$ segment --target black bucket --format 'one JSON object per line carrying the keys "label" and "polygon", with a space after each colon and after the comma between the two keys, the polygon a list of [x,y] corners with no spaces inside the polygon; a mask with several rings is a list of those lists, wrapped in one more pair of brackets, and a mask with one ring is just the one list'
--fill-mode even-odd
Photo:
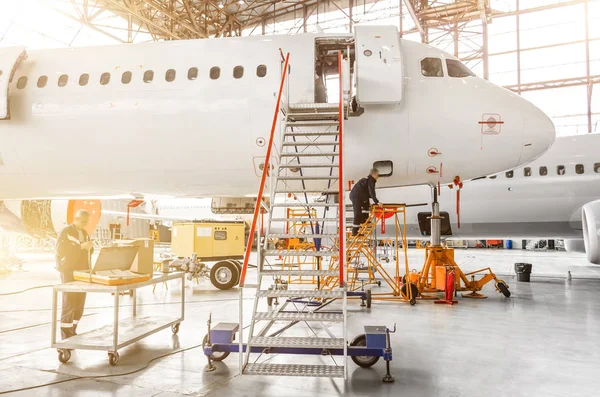
{"label": "black bucket", "polygon": [[530,282],[530,276],[532,269],[532,264],[528,263],[515,263],[514,267],[516,275],[517,275],[517,280],[523,282]]}

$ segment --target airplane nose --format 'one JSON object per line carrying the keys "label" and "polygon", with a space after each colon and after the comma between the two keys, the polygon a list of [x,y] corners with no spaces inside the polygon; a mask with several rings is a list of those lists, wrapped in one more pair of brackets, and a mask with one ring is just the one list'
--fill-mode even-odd
{"label": "airplane nose", "polygon": [[536,159],[548,150],[555,141],[556,133],[554,124],[546,114],[536,107],[528,103],[530,108],[523,112],[523,131],[524,137],[522,154],[518,165],[524,165],[529,163]]}

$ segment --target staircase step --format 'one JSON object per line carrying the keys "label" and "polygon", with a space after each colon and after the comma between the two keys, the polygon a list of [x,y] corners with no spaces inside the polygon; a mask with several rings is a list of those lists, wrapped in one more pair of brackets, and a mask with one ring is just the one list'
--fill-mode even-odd
{"label": "staircase step", "polygon": [[286,181],[298,181],[317,180],[337,180],[340,178],[337,176],[279,176],[278,175],[277,180]]}
{"label": "staircase step", "polygon": [[[302,217],[298,217],[296,218],[273,218],[272,217],[271,222],[290,222],[294,223],[301,222],[314,222],[312,223],[321,222],[327,222],[336,223],[338,222],[338,218],[314,218]],[[352,219],[349,220],[352,221]]]}
{"label": "staircase step", "polygon": [[318,277],[334,277],[339,275],[339,270],[310,270],[290,269],[286,270],[282,269],[280,270],[262,270],[261,273],[262,276],[295,276]]}
{"label": "staircase step", "polygon": [[338,126],[339,124],[340,123],[336,120],[318,121],[312,120],[292,121],[288,121],[285,126],[292,127],[310,127],[333,126]]}
{"label": "staircase step", "polygon": [[302,348],[311,348],[334,349],[343,349],[344,345],[344,341],[343,338],[327,338],[305,337],[263,337],[255,336],[250,338],[249,344],[254,347],[279,347]]}
{"label": "staircase step", "polygon": [[317,234],[268,234],[268,236],[266,237],[273,238],[282,238],[280,239],[287,238],[334,238],[339,237],[339,234],[338,234],[337,234],[315,233]]}
{"label": "staircase step", "polygon": [[339,109],[339,103],[295,103],[288,106],[289,111],[301,110],[303,111],[307,109],[311,109],[316,111],[326,109]]}
{"label": "staircase step", "polygon": [[333,112],[327,111],[323,111],[321,112],[294,112],[288,113],[288,121],[293,120],[335,120],[339,119],[339,114],[337,111]]}
{"label": "staircase step", "polygon": [[293,147],[300,146],[304,147],[311,146],[339,146],[339,142],[305,142],[299,141],[297,142],[286,142],[282,143],[281,147]]}
{"label": "staircase step", "polygon": [[344,318],[342,313],[329,313],[307,312],[302,313],[294,312],[281,312],[274,311],[270,312],[257,312],[253,319],[256,321],[308,321],[331,322],[342,322]]}
{"label": "staircase step", "polygon": [[317,137],[320,136],[338,136],[340,132],[336,131],[287,131],[285,132],[284,133],[284,137],[301,136]]}
{"label": "staircase step", "polygon": [[313,188],[309,189],[278,189],[273,192],[276,194],[286,193],[297,194],[301,194],[306,193],[311,194],[323,194],[321,195],[330,194],[338,194],[340,190],[332,190],[322,189]]}
{"label": "staircase step", "polygon": [[303,250],[265,250],[264,253],[265,256],[316,256],[327,257],[338,256],[338,251],[325,251]]}
{"label": "staircase step", "polygon": [[302,168],[300,169],[307,168],[339,168],[339,164],[329,163],[330,164],[324,163],[326,164],[301,164],[303,165],[295,164],[283,164],[279,165],[280,170],[281,169],[288,168]]}
{"label": "staircase step", "polygon": [[344,294],[344,290],[311,290],[305,289],[303,290],[260,290],[256,292],[256,297],[278,297],[301,298],[325,298],[329,299],[336,298],[343,298]]}
{"label": "staircase step", "polygon": [[274,207],[310,207],[337,207],[340,205],[336,203],[332,203],[316,202],[312,203],[290,202],[285,202],[283,203],[272,203],[271,206]]}
{"label": "staircase step", "polygon": [[282,153],[281,152],[280,157],[335,157],[339,156],[339,153],[335,152],[300,152],[298,153]]}
{"label": "staircase step", "polygon": [[344,377],[345,372],[343,366],[325,365],[286,364],[265,364],[255,363],[253,364],[247,364],[243,371],[244,374],[253,375],[266,375],[283,376],[306,377],[342,378]]}

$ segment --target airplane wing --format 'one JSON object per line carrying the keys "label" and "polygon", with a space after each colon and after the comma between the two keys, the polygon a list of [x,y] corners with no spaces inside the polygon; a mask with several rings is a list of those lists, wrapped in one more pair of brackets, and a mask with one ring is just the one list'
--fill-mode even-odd
{"label": "airplane wing", "polygon": [[146,220],[169,221],[194,221],[195,219],[188,217],[169,216],[153,215],[155,214],[137,213],[131,212],[127,215],[127,212],[114,211],[110,210],[102,210],[102,214],[117,216],[125,217],[129,216],[130,219],[142,219]]}

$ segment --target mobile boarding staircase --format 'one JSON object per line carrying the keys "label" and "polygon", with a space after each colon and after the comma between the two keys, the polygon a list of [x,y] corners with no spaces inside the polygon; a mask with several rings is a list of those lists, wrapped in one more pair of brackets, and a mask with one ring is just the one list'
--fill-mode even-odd
{"label": "mobile boarding staircase", "polygon": [[[387,364],[386,382],[394,381],[389,372],[391,353],[389,338],[390,329],[379,326],[365,327],[365,334],[360,335],[348,345],[347,326],[347,301],[344,269],[345,247],[343,167],[343,125],[346,114],[342,78],[342,52],[337,54],[340,77],[339,103],[288,104],[281,100],[289,67],[289,53],[284,58],[281,83],[256,206],[240,278],[240,323],[221,323],[211,329],[209,319],[209,332],[204,342],[204,351],[210,361],[207,370],[215,369],[211,361],[221,361],[231,352],[245,352],[239,355],[241,374],[341,378],[347,378],[347,357],[351,356],[354,362],[362,367],[371,367],[383,356]],[[264,240],[258,239],[257,278],[256,285],[245,284],[254,233],[262,229],[257,226],[262,206],[269,214]],[[243,325],[243,289],[255,289],[252,317],[246,334]],[[327,289],[306,285],[290,285],[284,280],[298,276],[315,277],[329,282]],[[282,265],[283,258],[315,257],[318,267],[310,270],[299,266]],[[314,244],[307,244],[298,249],[276,249],[275,240],[298,238]],[[290,213],[286,209],[306,210],[306,218],[276,218],[277,213]],[[310,226],[302,233],[284,228],[289,221],[308,222]],[[275,131],[280,112],[284,114],[279,146],[274,141]],[[298,355],[318,356],[317,364],[309,363]],[[263,202],[267,178],[269,182],[269,206]],[[263,355],[280,354],[265,361]],[[271,157],[280,159],[276,164],[270,165]],[[330,266],[333,261],[340,264],[334,268]],[[239,333],[238,341],[234,343],[235,333]],[[282,355],[296,355],[294,360]]]}

